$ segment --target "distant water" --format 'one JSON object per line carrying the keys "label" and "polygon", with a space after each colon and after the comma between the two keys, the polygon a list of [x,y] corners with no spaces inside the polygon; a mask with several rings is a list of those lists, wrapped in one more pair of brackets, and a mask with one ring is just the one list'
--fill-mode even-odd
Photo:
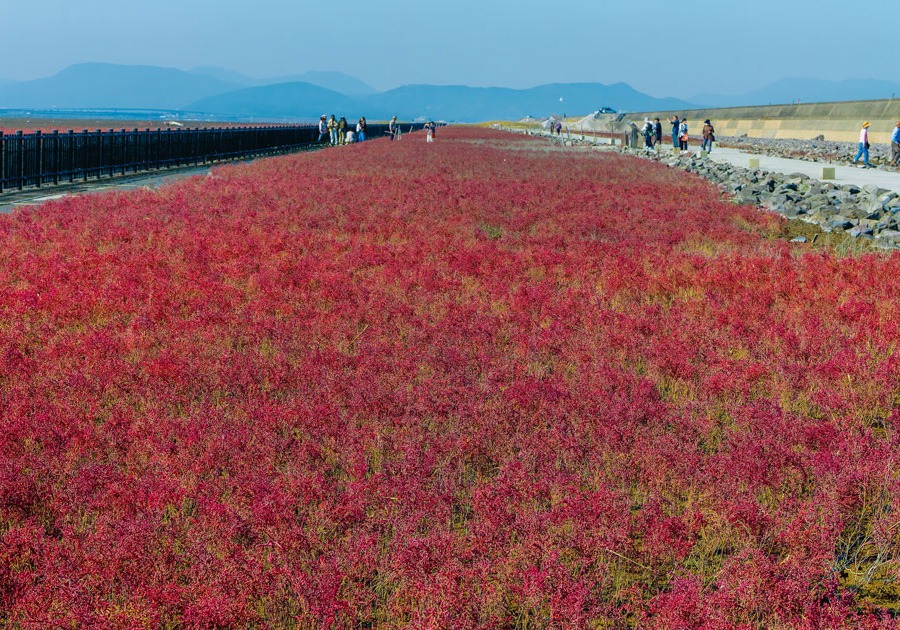
{"label": "distant water", "polygon": [[205,113],[173,110],[137,109],[0,109],[0,118],[31,119],[63,119],[84,120],[88,119],[109,120],[172,120],[198,122],[235,122],[258,123],[262,122],[285,123],[309,123],[310,119],[273,118],[214,116]]}

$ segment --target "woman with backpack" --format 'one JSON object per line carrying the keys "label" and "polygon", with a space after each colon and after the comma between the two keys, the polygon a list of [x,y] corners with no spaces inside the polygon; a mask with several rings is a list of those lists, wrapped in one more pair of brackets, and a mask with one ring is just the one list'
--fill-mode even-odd
{"label": "woman with backpack", "polygon": [[681,119],[679,126],[679,146],[682,151],[688,151],[688,130],[687,117]]}

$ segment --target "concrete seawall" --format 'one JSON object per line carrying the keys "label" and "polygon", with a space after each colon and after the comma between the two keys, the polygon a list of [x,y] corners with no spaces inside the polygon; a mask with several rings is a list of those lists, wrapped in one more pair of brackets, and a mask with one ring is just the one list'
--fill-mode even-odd
{"label": "concrete seawall", "polygon": [[[629,113],[625,119],[635,121],[640,127],[645,117],[659,118],[664,122],[673,115],[687,116],[692,136],[698,136],[704,119],[711,119],[718,136],[742,136],[783,139],[813,139],[822,134],[829,141],[857,142],[862,122],[870,121],[869,137],[871,143],[889,143],[891,133],[900,117],[900,99],[885,100],[812,103],[726,108],[715,108],[691,110]],[[671,128],[664,125],[666,136]]]}

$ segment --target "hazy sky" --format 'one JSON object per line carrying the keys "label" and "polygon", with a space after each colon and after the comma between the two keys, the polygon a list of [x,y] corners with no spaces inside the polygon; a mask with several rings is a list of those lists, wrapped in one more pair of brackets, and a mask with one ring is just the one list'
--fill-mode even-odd
{"label": "hazy sky", "polygon": [[645,2],[586,0],[497,2],[490,0],[392,0],[313,3],[301,0],[0,0],[0,56],[0,78],[25,79],[49,76],[75,62],[96,61],[176,67],[220,66],[259,78],[300,73],[310,70],[337,70],[358,77],[381,91],[408,83],[487,85],[521,88],[552,82],[625,82],[651,95],[685,97],[708,92],[740,94],[784,77],[900,79],[897,29],[900,24],[899,1],[792,0]]}

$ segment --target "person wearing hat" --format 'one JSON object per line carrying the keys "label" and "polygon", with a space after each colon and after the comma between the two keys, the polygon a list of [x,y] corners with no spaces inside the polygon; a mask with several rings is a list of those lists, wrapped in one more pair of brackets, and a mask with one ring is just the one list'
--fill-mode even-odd
{"label": "person wearing hat", "polygon": [[645,117],[644,124],[642,128],[642,133],[644,137],[645,147],[647,149],[653,149],[654,128],[652,123],[649,117]]}
{"label": "person wearing hat", "polygon": [[327,117],[324,113],[320,118],[318,125],[318,136],[317,143],[322,143],[324,139],[328,137]]}
{"label": "person wearing hat", "polygon": [[714,128],[709,119],[705,119],[702,131],[702,140],[701,149],[708,153],[711,152],[713,143],[715,139],[714,132]]}
{"label": "person wearing hat", "polygon": [[863,168],[870,168],[869,159],[869,152],[868,129],[871,124],[867,121],[863,123],[860,133],[858,152],[852,163],[855,165],[861,156],[864,158]]}
{"label": "person wearing hat", "polygon": [[900,121],[898,121],[892,133],[891,140],[891,149],[892,151],[891,162],[894,166],[898,166],[900,163]]}

